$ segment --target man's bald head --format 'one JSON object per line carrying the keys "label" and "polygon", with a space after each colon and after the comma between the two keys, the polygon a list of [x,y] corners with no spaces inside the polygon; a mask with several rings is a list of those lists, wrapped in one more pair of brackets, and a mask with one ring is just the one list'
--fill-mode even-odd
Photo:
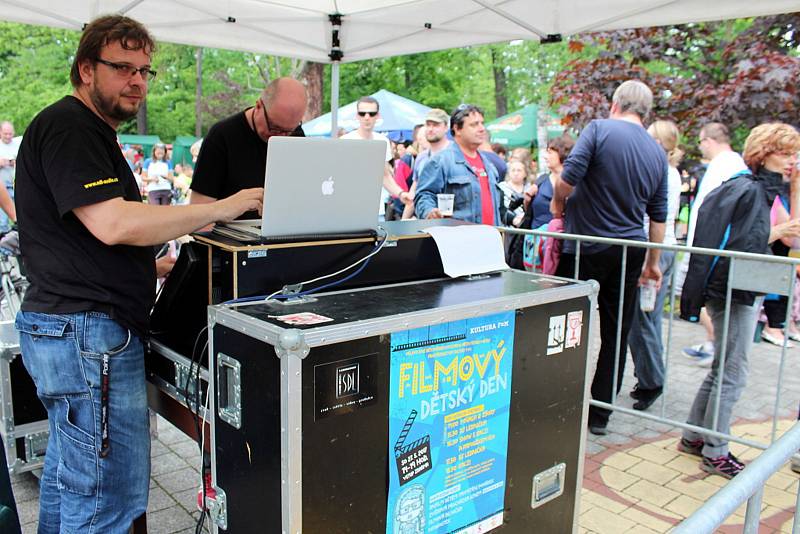
{"label": "man's bald head", "polygon": [[269,83],[262,93],[261,98],[269,114],[270,121],[274,121],[275,125],[286,129],[298,126],[305,115],[308,99],[305,87],[302,83],[292,78],[283,77],[276,79]]}
{"label": "man's bald head", "polygon": [[14,128],[11,122],[7,121],[3,121],[0,125],[0,139],[3,143],[8,144],[12,142],[15,133]]}

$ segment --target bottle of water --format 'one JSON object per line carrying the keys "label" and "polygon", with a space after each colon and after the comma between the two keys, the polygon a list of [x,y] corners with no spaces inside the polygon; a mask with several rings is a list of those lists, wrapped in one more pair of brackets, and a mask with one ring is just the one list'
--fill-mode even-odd
{"label": "bottle of water", "polygon": [[654,310],[657,295],[656,282],[652,280],[647,280],[644,284],[640,286],[640,306],[642,311],[646,312],[650,312]]}

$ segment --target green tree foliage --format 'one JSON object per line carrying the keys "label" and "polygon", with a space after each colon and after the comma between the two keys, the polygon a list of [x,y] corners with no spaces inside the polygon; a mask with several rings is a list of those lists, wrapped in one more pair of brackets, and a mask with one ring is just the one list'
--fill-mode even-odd
{"label": "green tree foliage", "polygon": [[[342,65],[340,69],[341,84],[340,103],[344,104],[383,88],[429,106],[442,108],[449,112],[461,103],[473,103],[484,109],[487,120],[496,117],[494,77],[492,71],[491,49],[494,48],[505,67],[506,81],[506,96],[509,110],[514,110],[530,103],[546,104],[549,97],[549,90],[555,76],[576,54],[568,50],[568,42],[544,45],[530,41],[517,41],[507,44],[469,47],[371,60]],[[330,110],[329,95],[325,95],[324,110]],[[591,55],[587,48],[581,55],[587,57]],[[327,67],[326,76],[331,76]]]}
{"label": "green tree foliage", "polygon": [[[507,81],[506,96],[509,109],[513,110],[532,102],[543,103],[555,75],[571,57],[564,43],[542,46],[536,42],[521,42],[462,48],[342,64],[341,69],[340,105],[383,88],[433,107],[439,107],[449,111],[464,102],[477,104],[485,110],[487,120],[495,117],[495,93],[491,52],[495,52],[497,61],[503,64]],[[12,23],[0,22],[0,120],[6,118],[12,121],[20,133],[41,109],[72,91],[69,81],[69,70],[79,38],[78,32]],[[202,65],[202,129],[204,134],[214,122],[253,103],[267,82],[278,76],[299,76],[304,64],[296,60],[228,50],[204,49]],[[159,74],[149,87],[147,110],[149,132],[168,142],[178,135],[192,134],[195,129],[196,67],[195,48],[160,42],[152,64]],[[120,133],[136,133],[136,123],[132,120],[120,126]],[[323,90],[322,112],[330,111],[330,94]],[[330,86],[330,66],[325,66],[325,85]]]}
{"label": "green tree foliage", "polygon": [[3,22],[0,26],[0,120],[9,120],[14,124],[18,134],[22,132],[33,117],[45,106],[70,93],[72,89],[69,80],[69,72],[78,40],[78,34],[70,31]]}
{"label": "green tree foliage", "polygon": [[[384,88],[432,107],[449,110],[466,101],[483,107],[488,121],[496,116],[495,68],[502,66],[507,108],[512,111],[530,103],[560,107],[561,114],[578,126],[608,112],[608,99],[619,81],[632,77],[645,78],[657,91],[657,115],[675,118],[685,131],[693,132],[702,120],[722,120],[743,131],[762,120],[795,120],[799,105],[796,81],[800,76],[798,14],[744,20],[599,33],[570,41],[545,45],[527,41],[469,47],[341,64],[340,105]],[[69,72],[79,37],[78,32],[10,23],[0,23],[0,119],[11,119],[20,133],[38,111],[71,91]],[[305,64],[300,61],[257,54],[208,48],[203,50],[201,118],[203,134],[215,122],[253,103],[267,82],[278,76],[300,76]],[[159,74],[148,90],[148,131],[167,141],[195,131],[196,60],[194,47],[160,43],[152,63]],[[329,111],[330,66],[326,66],[321,111]],[[121,126],[121,132],[135,132],[133,120]]]}

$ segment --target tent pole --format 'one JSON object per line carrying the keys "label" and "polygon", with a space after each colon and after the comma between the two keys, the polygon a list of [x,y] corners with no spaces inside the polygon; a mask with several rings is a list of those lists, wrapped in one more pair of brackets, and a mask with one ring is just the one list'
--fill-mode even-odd
{"label": "tent pole", "polygon": [[338,137],[338,113],[339,101],[340,65],[339,61],[334,61],[331,66],[331,96],[330,100],[331,104],[331,129],[330,136],[334,139]]}
{"label": "tent pole", "polygon": [[333,140],[338,137],[338,113],[339,101],[340,63],[343,57],[343,53],[341,49],[340,34],[342,22],[342,15],[337,13],[329,14],[329,21],[331,24],[331,49],[329,56],[332,65],[331,74],[331,131],[330,136]]}

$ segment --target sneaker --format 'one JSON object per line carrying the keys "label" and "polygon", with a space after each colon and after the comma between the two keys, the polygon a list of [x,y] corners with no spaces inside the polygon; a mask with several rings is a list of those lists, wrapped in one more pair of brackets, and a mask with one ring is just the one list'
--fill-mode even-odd
{"label": "sneaker", "polygon": [[704,446],[704,439],[692,440],[688,440],[685,438],[681,438],[677,445],[677,449],[681,452],[687,453],[695,456],[702,457],[702,450]]}
{"label": "sneaker", "polygon": [[711,474],[715,474],[730,479],[734,477],[744,469],[745,465],[736,458],[733,454],[730,453],[726,456],[722,456],[715,458],[711,458],[704,456],[700,466],[702,470]]}
{"label": "sneaker", "polygon": [[714,358],[713,345],[711,345],[711,349],[709,351],[709,347],[705,342],[697,345],[691,346],[683,349],[681,352],[697,365],[705,367],[710,367]]}

